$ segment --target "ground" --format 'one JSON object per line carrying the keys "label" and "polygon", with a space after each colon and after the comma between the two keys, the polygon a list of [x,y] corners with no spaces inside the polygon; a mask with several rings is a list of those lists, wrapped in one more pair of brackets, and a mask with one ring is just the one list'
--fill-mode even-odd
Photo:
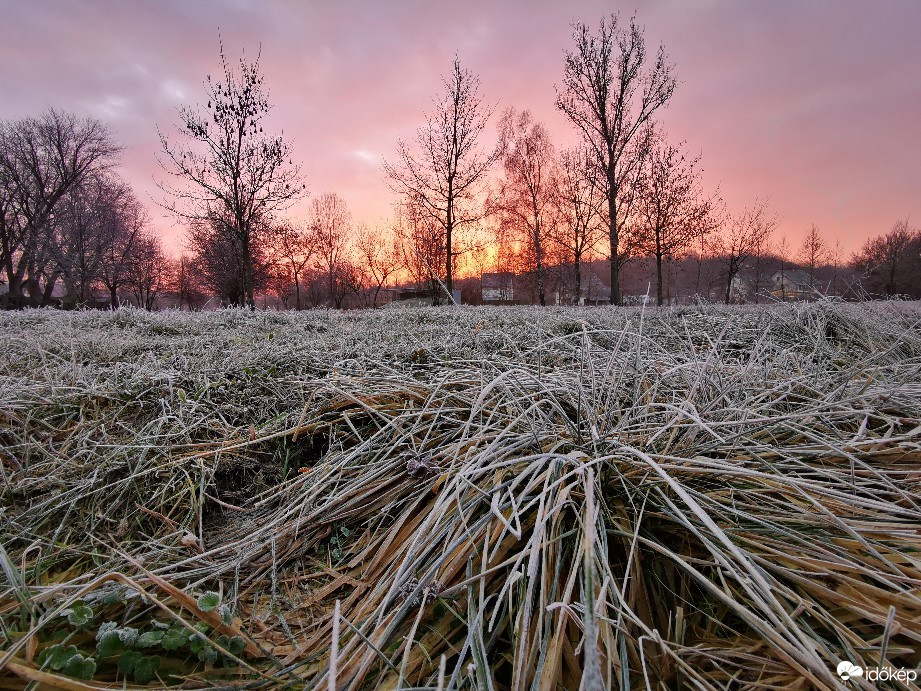
{"label": "ground", "polygon": [[436,308],[350,312],[10,312],[0,314],[0,539],[5,588],[0,594],[0,683],[88,684],[249,685],[357,688],[675,688],[834,687],[841,660],[867,668],[916,669],[921,663],[921,307],[917,303],[817,304],[762,307],[616,308]]}

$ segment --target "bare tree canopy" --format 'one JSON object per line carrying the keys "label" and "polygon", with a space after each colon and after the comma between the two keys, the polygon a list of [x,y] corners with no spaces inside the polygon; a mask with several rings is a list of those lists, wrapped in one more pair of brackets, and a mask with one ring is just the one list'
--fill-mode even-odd
{"label": "bare tree canopy", "polygon": [[676,85],[664,48],[660,47],[650,65],[648,61],[645,39],[634,17],[624,26],[619,15],[614,14],[600,22],[597,35],[593,35],[586,24],[575,24],[575,50],[566,52],[563,83],[557,90],[556,105],[578,129],[587,148],[592,152],[597,174],[605,193],[611,268],[611,303],[620,304],[620,269],[631,253],[624,243],[635,193],[635,180],[651,134],[650,122],[653,114],[670,100]]}
{"label": "bare tree canopy", "polygon": [[312,244],[320,270],[324,272],[327,278],[327,305],[338,306],[342,300],[343,279],[347,277],[347,250],[352,227],[352,216],[344,200],[335,193],[325,193],[311,200],[309,223]]}
{"label": "bare tree canopy", "polygon": [[148,232],[143,232],[136,237],[130,260],[128,275],[126,282],[138,306],[148,310],[152,310],[159,295],[169,289],[177,266],[167,257],[159,238]]}
{"label": "bare tree canopy", "polygon": [[373,229],[367,226],[361,226],[357,234],[355,245],[358,257],[357,258],[370,286],[372,302],[372,307],[376,307],[380,292],[384,284],[400,270],[405,264],[395,227],[390,238],[380,227]]}
{"label": "bare tree canopy", "polygon": [[731,304],[735,281],[746,261],[765,244],[777,225],[777,218],[768,211],[766,200],[756,200],[753,206],[731,216],[728,223],[716,236],[711,249],[723,266],[726,283],[725,296],[725,304]]}
{"label": "bare tree canopy", "polygon": [[76,185],[93,172],[102,173],[113,166],[121,149],[112,139],[108,129],[97,120],[80,118],[70,113],[50,109],[41,115],[8,122],[0,121],[0,263],[5,271],[11,304],[47,304],[61,272],[54,264],[47,239],[56,211],[65,195]]}
{"label": "bare tree canopy", "polygon": [[863,273],[866,283],[871,291],[890,297],[898,295],[906,295],[916,298],[921,297],[921,231],[912,227],[907,218],[896,222],[888,233],[868,240],[859,252],[855,253],[851,260],[852,266]]}
{"label": "bare tree canopy", "polygon": [[302,310],[302,284],[307,268],[317,251],[316,243],[309,227],[303,227],[291,222],[282,222],[274,227],[272,231],[273,235],[272,243],[276,262],[276,278],[289,285],[293,283],[295,298],[295,309]]}
{"label": "bare tree canopy", "polygon": [[700,157],[691,158],[678,147],[669,145],[658,135],[642,167],[637,208],[638,244],[640,251],[654,258],[656,263],[656,287],[657,305],[663,305],[663,262],[676,257],[690,248],[695,242],[718,226],[717,210],[719,203],[718,197],[705,195],[700,178]]}
{"label": "bare tree canopy", "polygon": [[384,161],[384,168],[392,190],[403,197],[404,201],[431,217],[443,231],[445,283],[449,296],[453,289],[454,261],[457,254],[455,243],[458,232],[482,218],[483,211],[476,202],[480,183],[500,155],[500,151],[484,152],[480,146],[480,139],[492,112],[480,95],[480,79],[468,70],[462,69],[459,59],[455,58],[451,75],[443,80],[444,94],[435,103],[434,111],[426,116],[426,123],[416,131],[414,152],[404,140],[399,140],[396,162]]}
{"label": "bare tree canopy", "polygon": [[500,182],[497,194],[488,202],[491,212],[499,216],[500,222],[512,226],[524,240],[527,250],[529,270],[534,271],[537,283],[538,303],[546,305],[544,276],[549,235],[553,227],[553,203],[555,196],[557,165],[550,135],[542,123],[533,121],[529,111],[518,112],[510,106],[504,113],[499,125],[501,156],[505,177]]}
{"label": "bare tree canopy", "polygon": [[263,133],[263,123],[271,108],[259,66],[259,55],[253,63],[240,58],[238,73],[230,68],[221,46],[220,54],[223,76],[216,80],[207,77],[205,86],[208,100],[205,109],[184,107],[180,112],[179,141],[171,140],[161,132],[161,167],[173,178],[172,182],[160,181],[160,187],[168,195],[164,205],[181,218],[192,222],[192,232],[210,225],[210,232],[224,232],[228,237],[223,246],[235,245],[241,253],[237,267],[241,274],[238,280],[246,304],[254,308],[255,273],[253,245],[257,226],[270,224],[275,213],[286,208],[307,192],[298,166],[292,162],[291,144],[282,136]]}
{"label": "bare tree canopy", "polygon": [[801,263],[807,268],[809,275],[809,284],[810,292],[814,290],[815,276],[816,269],[827,261],[829,255],[827,246],[825,241],[816,225],[812,224],[811,228],[804,239],[800,249],[799,258]]}
{"label": "bare tree canopy", "polygon": [[552,240],[562,252],[565,260],[572,260],[573,265],[574,303],[579,303],[582,291],[582,259],[599,244],[605,235],[600,208],[603,200],[599,186],[593,183],[592,177],[595,169],[590,152],[582,147],[561,152],[554,201],[557,220],[552,233]]}

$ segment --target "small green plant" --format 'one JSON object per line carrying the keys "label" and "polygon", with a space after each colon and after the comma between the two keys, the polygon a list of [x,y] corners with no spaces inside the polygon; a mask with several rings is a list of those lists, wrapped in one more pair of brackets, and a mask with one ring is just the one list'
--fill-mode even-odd
{"label": "small green plant", "polygon": [[[343,557],[345,553],[345,548],[354,531],[346,526],[341,525],[333,526],[331,534],[328,540],[328,548],[330,556],[334,562],[340,561]],[[321,556],[327,552],[327,545],[319,544],[316,549],[317,553]]]}
{"label": "small green plant", "polygon": [[205,612],[209,612],[212,611],[218,607],[220,603],[220,596],[218,593],[209,591],[198,597],[197,602],[198,608]]}
{"label": "small green plant", "polygon": [[86,626],[93,618],[93,609],[84,603],[76,603],[72,607],[62,611],[61,615],[66,617],[69,623],[76,628],[80,628]]}
{"label": "small green plant", "polygon": [[76,646],[70,645],[56,644],[45,649],[39,656],[38,661],[42,668],[47,668],[55,671],[59,671],[76,678],[86,680],[92,679],[96,669],[96,661],[91,657],[87,657],[80,653]]}
{"label": "small green plant", "polygon": [[[102,661],[116,665],[119,673],[137,684],[147,684],[156,679],[161,663],[161,655],[172,657],[193,657],[203,663],[233,665],[232,659],[217,649],[220,648],[235,656],[241,654],[246,648],[246,641],[240,636],[219,635],[213,642],[209,637],[212,632],[212,628],[203,622],[196,624],[193,630],[178,624],[152,620],[142,629],[129,626],[122,626],[112,620],[102,623],[96,633],[96,655]],[[232,620],[232,610],[222,603],[219,593],[209,591],[197,597],[197,604],[200,609],[207,612],[218,610],[224,623]],[[48,649],[49,664],[58,665],[52,669],[63,669],[79,652],[75,646],[64,647],[59,645]],[[82,657],[73,664],[75,669],[91,675],[95,670],[95,661]],[[88,663],[92,663],[92,669],[87,673]]]}

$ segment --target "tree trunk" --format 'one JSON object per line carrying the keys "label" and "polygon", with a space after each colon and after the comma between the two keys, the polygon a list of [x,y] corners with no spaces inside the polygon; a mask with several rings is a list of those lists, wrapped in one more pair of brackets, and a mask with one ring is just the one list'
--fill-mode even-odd
{"label": "tree trunk", "polygon": [[580,304],[581,294],[581,252],[574,252],[574,268],[575,290],[574,304]]}
{"label": "tree trunk", "polygon": [[535,254],[537,273],[537,277],[538,299],[540,306],[546,306],[543,275],[542,254],[539,233],[539,222],[535,224]]}
{"label": "tree trunk", "polygon": [[614,185],[613,170],[608,172],[608,198],[610,253],[610,269],[611,291],[610,304],[621,305],[622,301],[619,280],[620,267],[619,262],[619,230],[617,222],[616,193]]}
{"label": "tree trunk", "polygon": [[662,262],[661,234],[657,228],[655,237],[656,243],[656,260],[657,282],[657,305],[661,307],[663,304],[663,285]]}
{"label": "tree trunk", "polygon": [[109,287],[110,297],[110,301],[111,309],[115,311],[118,307],[117,292],[117,283],[112,283]]}
{"label": "tree trunk", "polygon": [[54,288],[56,284],[58,276],[57,273],[53,273],[47,282],[41,298],[41,306],[46,306],[50,304],[53,294]]}
{"label": "tree trunk", "polygon": [[244,259],[243,273],[244,283],[243,287],[246,304],[251,310],[255,310],[254,289],[254,272],[248,231],[244,237],[243,245]]}
{"label": "tree trunk", "polygon": [[[453,213],[453,199],[449,199],[447,208],[446,239],[446,279],[445,284],[448,294],[453,297],[453,253],[452,240],[454,220]],[[449,195],[452,195],[452,182],[449,182]]]}

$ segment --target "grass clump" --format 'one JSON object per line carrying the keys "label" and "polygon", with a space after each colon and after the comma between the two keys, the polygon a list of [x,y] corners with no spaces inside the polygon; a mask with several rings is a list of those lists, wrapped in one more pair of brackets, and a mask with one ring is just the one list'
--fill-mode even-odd
{"label": "grass clump", "polygon": [[343,688],[820,688],[838,685],[837,663],[916,668],[921,664],[921,310],[915,304],[839,305],[819,304],[764,308],[588,309],[425,309],[363,313],[15,313],[0,316],[0,462],[3,468],[0,624],[2,673],[37,682],[64,676],[106,683],[327,687],[331,678]]}

